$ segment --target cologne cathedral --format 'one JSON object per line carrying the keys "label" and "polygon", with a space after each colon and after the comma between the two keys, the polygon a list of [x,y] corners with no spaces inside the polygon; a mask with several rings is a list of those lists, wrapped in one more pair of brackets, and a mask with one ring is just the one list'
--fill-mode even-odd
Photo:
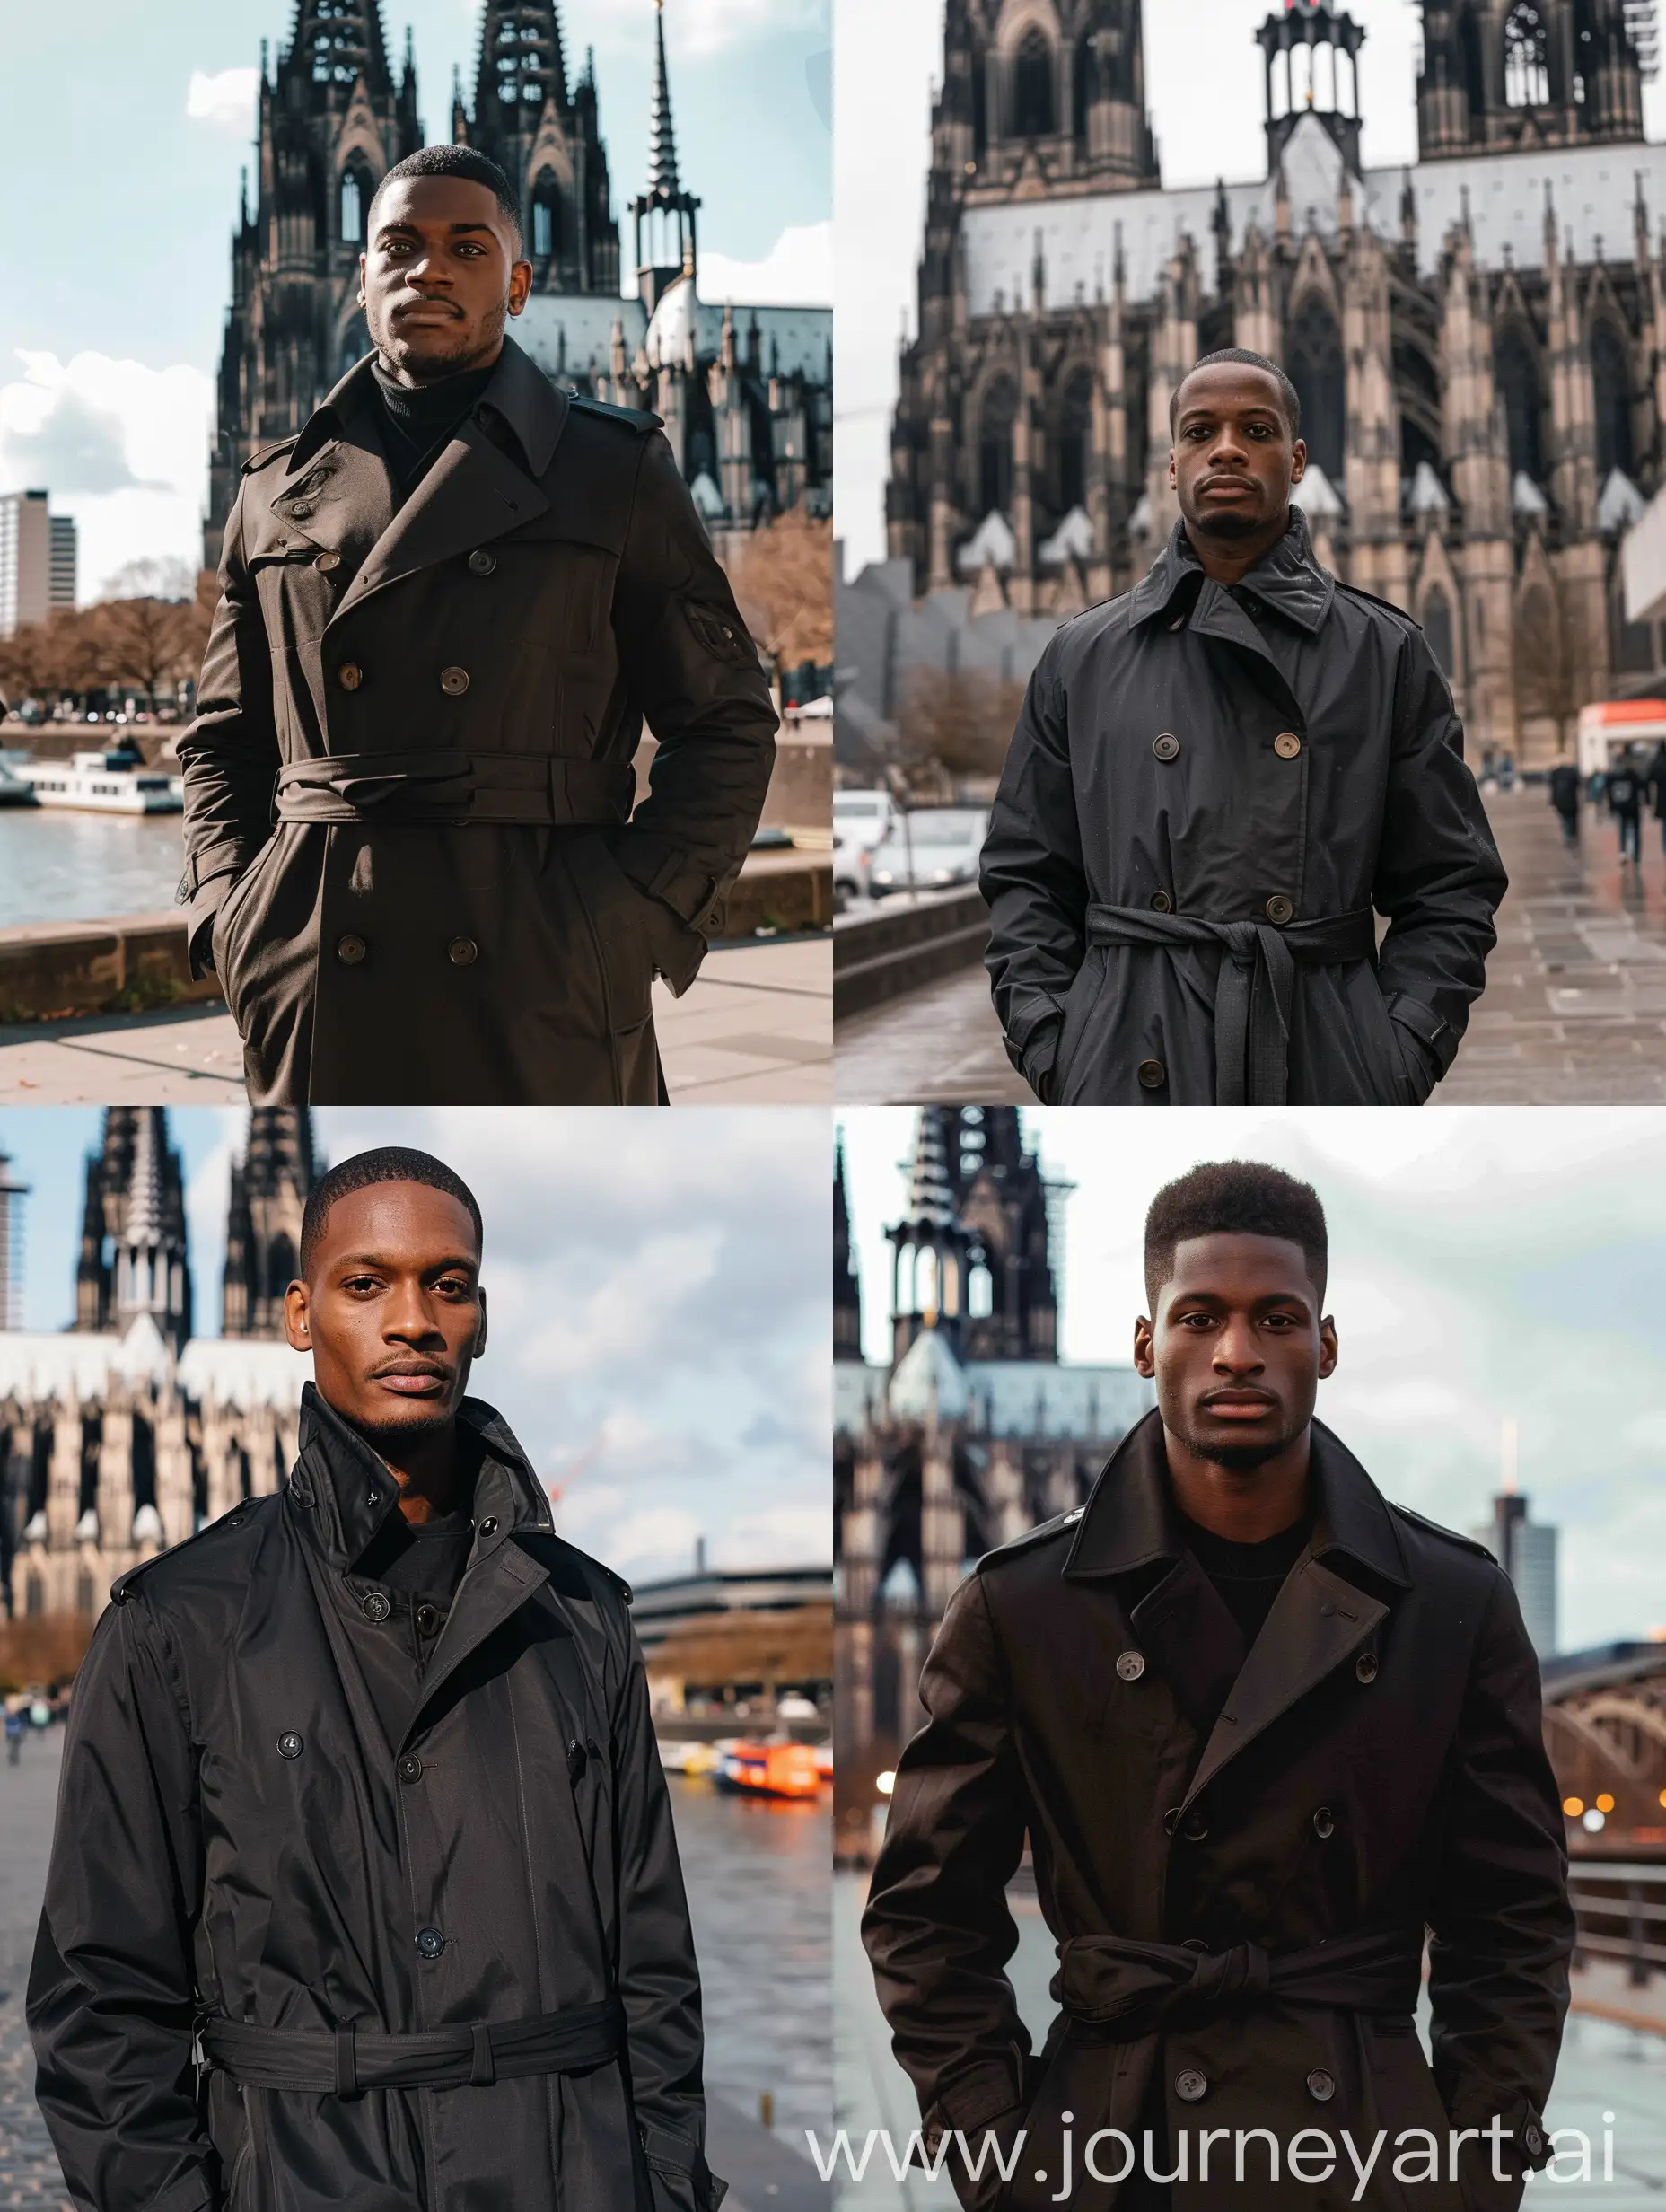
{"label": "cologne cathedral", "polygon": [[969,612],[1049,623],[1130,587],[1160,550],[1178,512],[1165,483],[1170,395],[1192,360],[1220,347],[1247,347],[1279,360],[1299,391],[1310,462],[1299,496],[1324,564],[1416,616],[1451,680],[1474,744],[1532,764],[1568,750],[1579,706],[1658,687],[1663,669],[1658,626],[1625,621],[1618,543],[1662,481],[1666,399],[1666,147],[1644,142],[1641,88],[1655,66],[1653,0],[1423,0],[1415,165],[1368,168],[1361,158],[1362,96],[1372,77],[1364,31],[1336,0],[1288,0],[1254,32],[1266,121],[1265,174],[1189,189],[1164,189],[1145,103],[1141,0],[947,0],[943,82],[934,110],[916,338],[903,355],[888,504],[889,552],[928,594],[965,593]]}
{"label": "cologne cathedral", "polygon": [[[699,298],[696,198],[680,173],[661,13],[657,12],[647,186],[632,202],[635,292],[621,297],[620,246],[592,58],[572,72],[556,0],[485,0],[471,101],[453,84],[450,139],[480,148],[521,189],[522,247],[533,268],[532,295],[511,334],[555,382],[603,400],[658,413],[716,548],[805,500],[813,513],[831,512],[831,309],[710,303]],[[232,248],[232,290],[218,381],[203,558],[215,567],[242,464],[259,447],[292,434],[371,343],[355,294],[370,201],[383,173],[423,143],[410,42],[396,72],[383,33],[380,0],[296,0],[290,41],[273,66],[262,43],[253,203],[247,180]]]}
{"label": "cologne cathedral", "polygon": [[842,1807],[871,1804],[872,1779],[923,1720],[915,1689],[932,1636],[955,1587],[978,1555],[1082,1503],[1115,1445],[1152,1403],[1150,1388],[1128,1365],[1068,1365],[1058,1358],[1059,1250],[1067,1185],[1045,1180],[1014,1107],[921,1108],[916,1124],[906,1216],[885,1233],[890,1250],[890,1334],[883,1361],[864,1357],[860,1279],[855,1263],[842,1159],[835,1170],[834,1339],[837,1762]]}
{"label": "cologne cathedral", "polygon": [[115,1576],[249,1497],[275,1490],[294,1455],[299,1400],[308,1365],[283,1339],[282,1292],[294,1274],[303,1211],[316,1174],[310,1119],[303,1109],[253,1109],[242,1160],[232,1164],[219,1339],[195,1334],[182,1166],[162,1108],[107,1108],[99,1146],[87,1157],[74,1324],[59,1334],[0,1328],[0,1590],[13,1617],[99,1613]]}

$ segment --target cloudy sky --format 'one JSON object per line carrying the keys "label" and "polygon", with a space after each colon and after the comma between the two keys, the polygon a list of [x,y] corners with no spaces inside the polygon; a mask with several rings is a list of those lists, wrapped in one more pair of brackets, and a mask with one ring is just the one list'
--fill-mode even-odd
{"label": "cloudy sky", "polygon": [[[198,561],[213,386],[229,288],[229,251],[241,167],[249,163],[259,41],[286,42],[295,0],[81,0],[74,8],[0,0],[0,202],[8,209],[4,285],[0,287],[0,491],[43,484],[80,523],[82,599],[127,560],[150,555]],[[667,0],[665,13],[680,163],[686,184],[701,197],[702,290],[710,298],[825,301],[830,287],[827,0]],[[625,259],[631,251],[627,203],[645,181],[653,17],[651,0],[564,0],[561,12],[570,76],[592,46]],[[482,0],[381,0],[384,27],[396,57],[413,28],[421,114],[428,139],[449,137],[452,65],[460,65],[470,102]]]}
{"label": "cloudy sky", "polygon": [[[835,96],[841,119],[861,106],[863,130],[840,129],[835,149],[837,516],[847,576],[884,554],[883,495],[899,334],[916,324],[916,285],[931,101],[942,68],[941,0],[835,0]],[[1177,187],[1265,175],[1263,79],[1253,32],[1272,9],[1270,0],[1163,0],[1144,14],[1147,92],[1164,183]],[[1360,59],[1363,157],[1368,167],[1407,162],[1416,159],[1415,92],[1419,20],[1415,0],[1348,0],[1349,11],[1368,34]],[[1666,82],[1644,89],[1645,132],[1650,139],[1666,138]]]}
{"label": "cloudy sky", "polygon": [[[1077,1186],[1067,1202],[1061,1352],[1070,1361],[1124,1361],[1144,1300],[1141,1259],[1144,1215],[1157,1188],[1202,1159],[1266,1159],[1314,1183],[1326,1207],[1332,1247],[1328,1304],[1338,1328],[1342,1360],[1318,1408],[1390,1497],[1466,1532],[1486,1520],[1499,1481],[1503,1423],[1518,1424],[1520,1482],[1536,1518],[1560,1526],[1560,1642],[1569,1650],[1666,1626],[1666,1178],[1660,1173],[1661,1116],[1651,1110],[1528,1108],[1412,1114],[1392,1110],[1219,1110],[1133,1118],[1127,1110],[1025,1110],[1024,1126],[1048,1174]],[[873,1109],[842,1116],[853,1217],[859,1234],[868,1356],[882,1358],[890,1283],[884,1230],[903,1210],[914,1115],[907,1109]]]}
{"label": "cloudy sky", "polygon": [[[472,1379],[476,1392],[502,1409],[557,1498],[557,1527],[573,1540],[636,1579],[688,1569],[702,1533],[715,1565],[825,1561],[831,1549],[829,1462],[830,1239],[826,1112],[780,1107],[678,1117],[596,1110],[318,1110],[319,1149],[329,1163],[379,1143],[411,1143],[448,1161],[477,1193],[485,1220],[491,1342]],[[26,1326],[56,1330],[72,1319],[83,1154],[101,1129],[98,1110],[0,1110],[0,1146],[26,1183]],[[246,1126],[241,1110],[174,1110],[170,1128],[185,1162],[197,1328],[216,1331],[230,1163]]]}

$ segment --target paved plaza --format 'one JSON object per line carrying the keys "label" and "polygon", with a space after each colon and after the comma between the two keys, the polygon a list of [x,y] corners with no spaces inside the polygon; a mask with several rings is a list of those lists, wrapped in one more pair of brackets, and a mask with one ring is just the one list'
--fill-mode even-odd
{"label": "paved plaza", "polygon": [[[1566,2144],[1565,2178],[1535,2175],[1524,2196],[1525,2212],[1657,2212],[1666,2199],[1666,1978],[1657,1977],[1649,1992],[1626,1992],[1629,2006],[1659,2015],[1660,2028],[1653,2032],[1581,2013],[1583,1977],[1576,1977],[1575,1999],[1547,2115],[1551,2129],[1580,2129],[1592,2146],[1592,2180],[1573,2179],[1574,2146]],[[867,1876],[842,1872],[835,1877],[834,1930],[836,2122],[857,2146],[871,2129],[889,2129],[899,2149],[920,2121],[911,2085],[894,2058],[858,1934]],[[955,2212],[956,2198],[946,2172],[934,2182],[918,2169],[898,2179],[881,2150],[877,2150],[860,2185],[846,2178],[834,2188],[837,2212]],[[1033,1897],[1013,1896],[1020,1945],[1007,1970],[1026,2022],[1039,2047],[1054,2011],[1047,1988],[1057,1963],[1054,1944]],[[1612,2179],[1601,2179],[1604,2132],[1612,2135]]]}
{"label": "paved plaza", "polygon": [[[832,1098],[830,942],[820,935],[718,948],[710,952],[695,984],[680,1000],[655,984],[655,1018],[672,1104],[827,1104]],[[118,1103],[199,1104],[243,1101],[241,1046],[225,1007],[218,1003],[145,1015],[99,1016],[0,1027],[0,1102],[15,1104]]]}
{"label": "paved plaza", "polygon": [[[1641,870],[1620,865],[1617,827],[1605,812],[1585,809],[1577,847],[1567,847],[1543,785],[1486,793],[1488,813],[1511,878],[1483,997],[1473,1014],[1458,1061],[1430,1102],[1435,1105],[1645,1103],[1666,1099],[1666,865],[1658,822],[1644,819]],[[972,1099],[991,1102],[1032,1103],[1032,1093],[1007,1061],[980,965],[837,1024],[837,1095],[845,1102],[943,1103]]]}

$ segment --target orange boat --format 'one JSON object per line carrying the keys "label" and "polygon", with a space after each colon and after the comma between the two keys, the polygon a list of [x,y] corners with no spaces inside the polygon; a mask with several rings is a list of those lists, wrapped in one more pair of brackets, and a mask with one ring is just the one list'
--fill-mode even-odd
{"label": "orange boat", "polygon": [[725,1751],[713,1778],[719,1786],[738,1792],[782,1798],[814,1798],[821,1783],[814,1748],[792,1742],[750,1743],[739,1742]]}

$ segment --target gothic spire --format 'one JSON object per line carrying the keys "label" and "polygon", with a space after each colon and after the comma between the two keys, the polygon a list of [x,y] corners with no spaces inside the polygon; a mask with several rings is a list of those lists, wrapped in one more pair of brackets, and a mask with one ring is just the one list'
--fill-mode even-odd
{"label": "gothic spire", "polygon": [[923,1107],[918,1112],[911,1168],[909,1220],[945,1228],[954,1222],[955,1206],[939,1110]]}
{"label": "gothic spire", "polygon": [[664,39],[663,0],[655,0],[655,54],[651,116],[648,189],[650,197],[670,199],[680,193],[676,154]]}

